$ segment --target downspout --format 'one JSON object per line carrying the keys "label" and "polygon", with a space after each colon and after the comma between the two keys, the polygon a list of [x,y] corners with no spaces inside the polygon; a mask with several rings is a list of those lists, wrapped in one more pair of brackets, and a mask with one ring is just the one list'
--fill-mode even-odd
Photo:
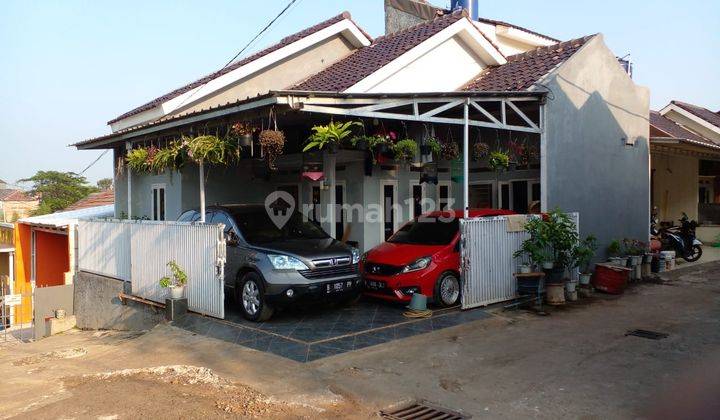
{"label": "downspout", "polygon": [[548,168],[547,159],[548,147],[547,142],[548,138],[547,133],[547,104],[544,100],[539,109],[540,115],[539,121],[541,125],[540,136],[540,193],[541,207],[540,211],[544,213],[548,211]]}
{"label": "downspout", "polygon": [[202,158],[199,163],[199,171],[200,203],[200,222],[205,224],[206,220],[206,214],[205,206],[206,208],[205,197],[204,173],[204,164]]}
{"label": "downspout", "polygon": [[469,216],[469,140],[469,99],[466,99],[463,106],[464,121],[463,122],[463,205],[464,211],[463,215],[466,220]]}

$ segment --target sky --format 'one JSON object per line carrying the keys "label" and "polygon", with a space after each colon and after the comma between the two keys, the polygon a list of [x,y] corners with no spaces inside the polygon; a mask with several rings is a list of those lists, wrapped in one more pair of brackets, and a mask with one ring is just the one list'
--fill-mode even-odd
{"label": "sky", "polygon": [[[111,132],[105,122],[135,107],[222,67],[286,5],[289,0],[265,0],[261,2],[208,0],[196,1],[42,1],[4,0],[0,14],[0,179],[10,182],[32,176],[38,169],[80,172],[100,156],[101,151],[77,151],[68,144]],[[720,109],[720,0],[653,1],[607,0],[598,2],[517,0],[504,2],[479,0],[480,16],[509,22],[564,40],[600,32],[616,55],[632,54],[635,81],[651,89],[651,107],[658,110],[674,98],[697,104],[715,111]],[[243,55],[248,55],[292,33],[347,10],[361,27],[375,37],[384,33],[383,0],[298,0],[288,13]],[[110,152],[83,174],[92,182],[113,175]],[[434,5],[449,6],[449,0],[430,0]]]}

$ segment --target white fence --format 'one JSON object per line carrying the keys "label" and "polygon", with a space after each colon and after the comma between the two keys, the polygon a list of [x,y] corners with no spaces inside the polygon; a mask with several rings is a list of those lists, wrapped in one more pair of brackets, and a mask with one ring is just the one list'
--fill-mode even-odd
{"label": "white fence", "polygon": [[[516,280],[513,275],[517,270],[517,265],[525,261],[513,257],[514,253],[521,247],[523,241],[529,237],[526,231],[514,232],[508,231],[508,217],[501,217],[467,219],[461,221],[462,254],[461,261],[461,269],[463,276],[463,289],[461,307],[466,309],[509,300],[516,297]],[[579,230],[579,213],[569,213],[573,220]],[[576,270],[570,273],[572,279],[577,280],[578,274]]]}
{"label": "white fence", "polygon": [[226,250],[222,225],[196,225],[178,222],[124,221],[80,221],[78,227],[78,265],[80,270],[112,277],[131,282],[133,294],[157,302],[163,302],[169,292],[159,286],[159,278],[170,274],[167,262],[175,260],[189,276],[185,292],[190,310],[220,318],[224,318],[224,285],[223,276]]}

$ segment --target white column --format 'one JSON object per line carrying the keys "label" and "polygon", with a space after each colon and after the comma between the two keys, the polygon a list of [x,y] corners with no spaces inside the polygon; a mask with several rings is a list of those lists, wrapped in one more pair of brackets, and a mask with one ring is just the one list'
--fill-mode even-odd
{"label": "white column", "polygon": [[206,211],[205,210],[205,194],[204,171],[204,164],[202,160],[200,160],[199,165],[199,177],[200,199],[200,219],[201,223],[206,223],[205,215]]}
{"label": "white column", "polygon": [[[127,178],[127,218],[130,219],[132,218],[132,200],[131,196],[132,194],[132,175],[130,166],[126,164]],[[132,149],[132,143],[128,141],[126,144],[126,153]]]}
{"label": "white column", "polygon": [[464,218],[469,218],[469,99],[466,99],[463,110],[464,114],[463,133],[463,198]]}
{"label": "white column", "polygon": [[65,276],[65,285],[72,284],[74,281],[74,275],[76,271],[77,254],[76,251],[77,237],[76,233],[77,225],[70,224],[67,228],[68,249],[69,269]]}
{"label": "white column", "polygon": [[[326,199],[325,204],[326,204],[325,208],[327,211],[326,221],[324,229],[330,236],[334,238],[336,234],[335,224],[336,220],[336,213],[335,209],[336,197],[336,155],[325,152],[323,155],[323,169],[325,182],[328,186],[328,190],[323,194]],[[300,203],[296,203],[296,207],[300,205]]]}
{"label": "white column", "polygon": [[540,187],[541,191],[540,195],[541,203],[541,207],[540,211],[544,213],[548,211],[548,178],[547,174],[548,172],[547,155],[548,147],[547,143],[548,139],[547,133],[546,114],[546,104],[541,104],[539,110],[540,115],[539,119],[541,132],[540,133],[540,148],[539,146],[540,154]]}

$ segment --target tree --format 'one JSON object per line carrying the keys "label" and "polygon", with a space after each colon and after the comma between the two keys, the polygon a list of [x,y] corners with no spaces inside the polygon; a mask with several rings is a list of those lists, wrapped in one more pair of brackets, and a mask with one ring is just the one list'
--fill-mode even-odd
{"label": "tree", "polygon": [[101,190],[105,190],[111,188],[113,184],[113,179],[111,178],[104,178],[97,181],[97,187]]}
{"label": "tree", "polygon": [[20,180],[19,182],[29,182],[33,183],[30,193],[40,197],[40,204],[38,209],[33,213],[37,215],[52,213],[63,209],[92,193],[98,191],[98,188],[88,184],[85,177],[71,172],[45,171],[39,171],[32,177]]}

